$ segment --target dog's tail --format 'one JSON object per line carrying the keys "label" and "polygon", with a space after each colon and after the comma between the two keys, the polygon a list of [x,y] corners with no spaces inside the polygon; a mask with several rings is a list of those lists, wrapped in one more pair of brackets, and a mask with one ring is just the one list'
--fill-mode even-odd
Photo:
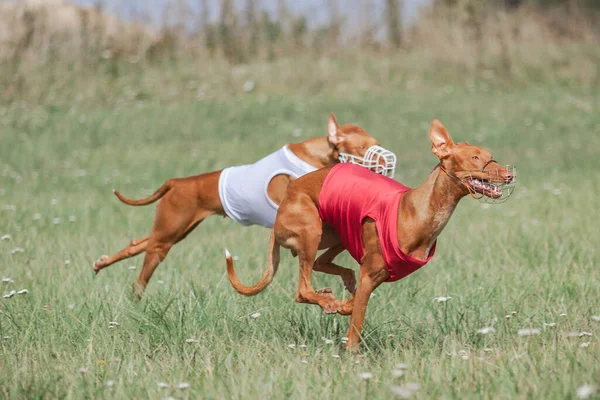
{"label": "dog's tail", "polygon": [[161,198],[172,188],[173,184],[172,180],[167,180],[161,187],[155,191],[155,193],[148,197],[140,200],[135,200],[129,199],[120,194],[117,190],[113,189],[113,193],[117,196],[120,201],[126,204],[134,206],[139,206],[151,204]]}
{"label": "dog's tail", "polygon": [[235,272],[233,260],[228,250],[225,250],[227,266],[227,273],[231,284],[236,291],[241,294],[247,296],[253,296],[263,291],[272,281],[277,271],[280,259],[280,247],[278,243],[276,243],[274,231],[271,232],[268,260],[267,263],[267,267],[259,281],[254,286],[245,286],[238,280]]}

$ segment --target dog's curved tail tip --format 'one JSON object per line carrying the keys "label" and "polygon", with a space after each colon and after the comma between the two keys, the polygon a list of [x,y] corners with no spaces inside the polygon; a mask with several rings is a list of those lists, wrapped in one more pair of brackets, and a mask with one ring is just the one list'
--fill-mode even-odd
{"label": "dog's curved tail tip", "polygon": [[166,182],[150,196],[144,199],[136,200],[129,199],[123,196],[120,192],[113,188],[113,192],[121,202],[129,205],[136,206],[148,205],[160,199],[172,188],[173,184],[173,180],[169,180]]}
{"label": "dog's curved tail tip", "polygon": [[279,263],[280,253],[279,244],[275,242],[274,231],[271,235],[269,256],[268,257],[267,267],[259,281],[254,286],[245,286],[237,279],[233,259],[228,249],[225,249],[226,262],[227,266],[227,274],[232,287],[239,293],[246,296],[253,296],[263,291],[272,281],[277,271]]}

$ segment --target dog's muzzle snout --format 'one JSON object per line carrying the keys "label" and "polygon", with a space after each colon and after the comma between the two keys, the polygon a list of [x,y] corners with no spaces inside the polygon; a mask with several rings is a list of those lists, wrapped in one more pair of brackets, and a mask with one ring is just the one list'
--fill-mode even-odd
{"label": "dog's muzzle snout", "polygon": [[349,162],[369,169],[377,173],[388,177],[393,178],[395,173],[396,157],[394,153],[380,146],[375,145],[368,148],[363,157],[358,156],[347,153],[339,153],[339,162]]}
{"label": "dog's muzzle snout", "polygon": [[482,196],[478,200],[488,203],[494,203],[492,204],[502,203],[510,197],[514,191],[516,186],[516,167],[512,165],[507,165],[503,167],[504,171],[497,169],[486,170],[487,175],[487,179],[478,180],[484,185],[494,189],[490,191],[486,189],[476,192]]}

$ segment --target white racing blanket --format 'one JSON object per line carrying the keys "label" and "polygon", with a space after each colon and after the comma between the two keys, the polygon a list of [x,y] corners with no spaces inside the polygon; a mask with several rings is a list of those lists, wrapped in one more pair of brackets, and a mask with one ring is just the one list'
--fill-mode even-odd
{"label": "white racing blanket", "polygon": [[270,182],[276,175],[284,174],[297,178],[317,169],[307,163],[291,152],[285,145],[284,147],[253,164],[227,168],[222,171],[219,181],[219,196],[224,209],[228,217],[240,224],[245,226],[252,225],[260,225],[271,228],[274,224],[278,207],[268,196],[267,189]]}

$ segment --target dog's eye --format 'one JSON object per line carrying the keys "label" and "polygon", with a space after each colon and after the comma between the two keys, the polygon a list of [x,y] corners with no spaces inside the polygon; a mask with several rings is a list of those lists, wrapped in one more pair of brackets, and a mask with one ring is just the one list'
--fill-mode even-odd
{"label": "dog's eye", "polygon": [[479,157],[477,156],[472,156],[472,159],[475,160],[479,160]]}

